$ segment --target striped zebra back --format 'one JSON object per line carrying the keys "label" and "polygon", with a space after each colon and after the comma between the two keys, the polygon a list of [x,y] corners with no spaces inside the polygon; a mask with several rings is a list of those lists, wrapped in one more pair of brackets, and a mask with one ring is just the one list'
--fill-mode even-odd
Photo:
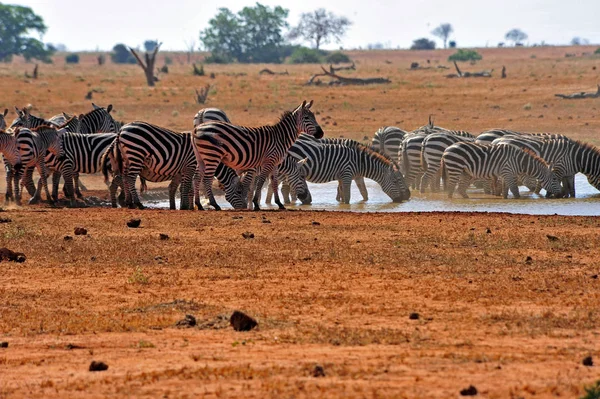
{"label": "striped zebra back", "polygon": [[17,148],[20,154],[21,160],[24,166],[29,167],[36,165],[37,162],[44,159],[47,151],[52,152],[55,156],[62,157],[63,153],[61,136],[66,132],[63,130],[58,130],[53,126],[43,125],[36,128],[19,128],[15,130],[15,135]]}
{"label": "striped zebra back", "polygon": [[232,123],[224,111],[218,108],[204,108],[199,110],[194,117],[194,128],[200,124],[210,121],[220,121],[230,123]]}
{"label": "striped zebra back", "polygon": [[86,134],[69,132],[65,132],[61,137],[63,151],[65,156],[58,161],[57,169],[61,170],[63,165],[67,162],[70,164],[75,172],[88,174],[100,172],[101,168],[101,158],[107,149],[115,139],[117,135],[113,133]]}
{"label": "striped zebra back", "polygon": [[68,132],[73,133],[79,133],[81,129],[81,123],[80,119],[76,116],[72,116],[71,118],[61,125],[60,124],[59,128],[64,129]]}
{"label": "striped zebra back", "polygon": [[85,114],[80,114],[78,118],[80,122],[79,132],[84,134],[97,133],[117,133],[119,130],[116,123],[110,114],[112,110],[112,104],[109,104],[106,109],[93,104],[94,108],[93,110]]}
{"label": "striped zebra back", "polygon": [[399,150],[402,142],[407,133],[406,131],[394,126],[386,126],[377,130],[372,140],[372,147],[379,152],[387,155],[397,162]]}
{"label": "striped zebra back", "polygon": [[578,141],[574,141],[576,148],[573,158],[578,171],[586,175],[589,181],[596,189],[600,190],[600,149],[588,143]]}

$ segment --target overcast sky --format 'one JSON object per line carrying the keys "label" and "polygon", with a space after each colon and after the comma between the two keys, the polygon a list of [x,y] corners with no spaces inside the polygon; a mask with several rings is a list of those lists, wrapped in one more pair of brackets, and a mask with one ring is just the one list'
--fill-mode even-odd
{"label": "overcast sky", "polygon": [[[385,1],[377,0],[346,0],[327,3],[315,0],[264,0],[260,3],[271,6],[280,5],[290,10],[288,21],[292,25],[296,24],[301,13],[322,7],[351,19],[353,24],[341,44],[345,48],[365,47],[371,43],[382,43],[389,47],[409,47],[413,39],[425,36],[433,38],[430,32],[441,23],[448,22],[454,26],[455,32],[451,38],[457,41],[459,46],[470,47],[496,46],[498,42],[503,41],[505,33],[512,28],[520,28],[529,35],[528,43],[568,44],[575,35],[587,39],[592,43],[600,43],[600,0],[510,0],[496,1],[474,0]],[[239,0],[160,0],[104,0],[100,1],[78,0],[22,0],[14,3],[32,7],[35,12],[43,17],[48,29],[43,41],[64,44],[72,51],[101,49],[109,50],[119,41],[130,46],[139,46],[147,39],[157,39],[163,42],[163,50],[185,49],[185,41],[198,40],[199,33],[216,13],[219,7],[226,7],[236,12],[245,6],[253,6],[256,2]],[[325,48],[336,48],[340,45],[334,44]]]}

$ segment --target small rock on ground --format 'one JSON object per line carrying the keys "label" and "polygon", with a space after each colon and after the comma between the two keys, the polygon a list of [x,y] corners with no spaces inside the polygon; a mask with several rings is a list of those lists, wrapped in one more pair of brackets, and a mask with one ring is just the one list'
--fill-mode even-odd
{"label": "small rock on ground", "polygon": [[593,366],[593,360],[591,356],[587,356],[587,357],[583,359],[582,364],[585,366],[589,366],[589,367]]}
{"label": "small rock on ground", "polygon": [[460,391],[460,395],[465,396],[474,396],[478,394],[477,388],[472,385],[469,386],[469,387]]}
{"label": "small rock on ground", "polygon": [[141,223],[141,219],[132,219],[127,222],[127,226],[130,228],[135,228],[139,227]]}
{"label": "small rock on ground", "polygon": [[256,320],[242,312],[237,310],[233,312],[230,318],[230,323],[236,331],[249,331],[256,327],[258,324]]}
{"label": "small rock on ground", "polygon": [[4,341],[0,342],[0,348],[8,348],[8,342]]}
{"label": "small rock on ground", "polygon": [[248,239],[253,239],[255,237],[253,233],[249,232],[246,232],[242,233],[243,238]]}
{"label": "small rock on ground", "polygon": [[105,363],[101,361],[92,361],[89,367],[89,371],[93,372],[96,371],[104,371],[108,369],[108,365]]}
{"label": "small rock on ground", "polygon": [[414,312],[412,313],[410,313],[409,318],[411,320],[418,320],[420,316],[418,313]]}
{"label": "small rock on ground", "polygon": [[4,248],[0,248],[0,262],[5,261],[10,261],[20,263],[25,262],[26,258],[25,254],[19,252],[15,252],[7,248],[3,247]]}
{"label": "small rock on ground", "polygon": [[168,240],[170,238],[167,234],[161,233],[159,235],[160,240]]}
{"label": "small rock on ground", "polygon": [[315,366],[312,373],[313,377],[317,378],[321,377],[325,377],[325,373],[324,368],[320,365],[315,365]]}
{"label": "small rock on ground", "polygon": [[87,229],[86,229],[82,227],[76,227],[74,230],[74,234],[77,235],[87,235]]}

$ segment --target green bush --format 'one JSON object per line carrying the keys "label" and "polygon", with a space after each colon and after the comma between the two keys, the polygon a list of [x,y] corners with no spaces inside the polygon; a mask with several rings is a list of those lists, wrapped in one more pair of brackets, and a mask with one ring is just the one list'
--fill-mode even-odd
{"label": "green bush", "polygon": [[225,64],[232,63],[233,59],[229,56],[223,55],[216,53],[210,53],[212,54],[205,58],[204,62],[210,64]]}
{"label": "green bush", "polygon": [[450,61],[477,61],[482,59],[482,57],[477,51],[473,50],[459,49],[455,54],[451,55],[448,59]]}
{"label": "green bush", "polygon": [[300,64],[321,63],[323,62],[323,58],[321,54],[318,50],[306,48],[307,47],[302,47],[295,50],[288,59],[288,63],[295,64]]}
{"label": "green bush", "polygon": [[172,65],[173,63],[173,61],[171,57],[167,56],[165,56],[165,61],[164,59],[165,65]]}
{"label": "green bush", "polygon": [[600,47],[596,49],[594,53],[595,54],[600,54]]}
{"label": "green bush", "polygon": [[413,41],[413,43],[410,48],[412,50],[431,50],[435,49],[436,45],[437,44],[433,41],[426,38],[421,38]]}
{"label": "green bush", "polygon": [[346,63],[350,63],[351,61],[350,57],[346,54],[343,53],[339,51],[337,51],[331,53],[327,55],[325,59],[327,63],[334,64]]}
{"label": "green bush", "polygon": [[113,47],[113,51],[111,54],[111,58],[113,63],[122,64],[136,64],[137,62],[135,58],[124,44],[118,44]]}
{"label": "green bush", "polygon": [[68,64],[78,64],[80,59],[78,54],[73,53],[71,54],[67,54],[69,55],[65,56],[65,62]]}

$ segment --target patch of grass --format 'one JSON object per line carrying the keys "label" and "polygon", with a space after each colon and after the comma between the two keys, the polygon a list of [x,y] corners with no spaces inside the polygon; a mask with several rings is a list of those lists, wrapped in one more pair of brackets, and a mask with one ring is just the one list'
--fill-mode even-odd
{"label": "patch of grass", "polygon": [[152,343],[148,341],[141,340],[137,343],[137,347],[141,349],[151,348],[155,348],[155,345]]}
{"label": "patch of grass", "polygon": [[145,274],[143,272],[141,268],[137,267],[136,269],[128,279],[129,284],[140,284],[145,285],[149,284],[149,277]]}
{"label": "patch of grass", "polygon": [[583,399],[600,399],[600,380],[598,380],[595,384],[588,387],[584,387],[585,395],[580,398]]}

